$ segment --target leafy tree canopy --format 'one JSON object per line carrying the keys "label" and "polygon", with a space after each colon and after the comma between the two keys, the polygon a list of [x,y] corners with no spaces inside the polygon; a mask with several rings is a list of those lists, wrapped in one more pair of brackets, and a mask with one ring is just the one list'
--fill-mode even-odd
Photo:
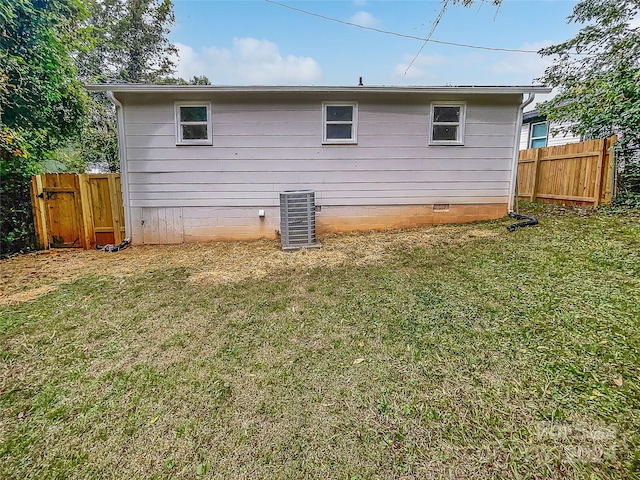
{"label": "leafy tree canopy", "polygon": [[208,77],[204,75],[199,76],[195,75],[188,81],[183,78],[179,77],[167,77],[160,80],[155,83],[170,85],[210,85],[212,84]]}
{"label": "leafy tree canopy", "polygon": [[[178,51],[166,38],[174,22],[173,3],[169,0],[85,0],[89,11],[82,47],[75,56],[76,63],[81,79],[87,83],[121,82],[142,83],[152,83],[165,82],[174,69],[173,57]],[[109,171],[118,171],[119,167],[116,128],[115,110],[103,93],[95,93],[90,96],[88,120],[83,128],[81,140],[71,149],[78,153],[87,165],[108,166]]]}
{"label": "leafy tree canopy", "polygon": [[587,138],[605,137],[617,132],[620,136],[623,144],[637,143],[640,139],[640,28],[631,26],[640,14],[640,3],[636,0],[581,0],[575,7],[568,21],[586,24],[575,37],[562,43],[543,49],[540,53],[545,56],[554,55],[558,56],[539,80],[558,89],[557,97],[538,106],[551,121],[564,122],[564,129]]}
{"label": "leafy tree canopy", "polygon": [[580,0],[575,7],[568,21],[585,24],[575,37],[562,43],[540,50],[542,55],[558,55],[553,63],[539,80],[557,89],[558,93],[553,99],[538,105],[540,111],[550,120],[561,125],[558,130],[572,132],[585,138],[603,138],[617,133],[618,167],[618,196],[615,202],[640,207],[640,27],[634,27],[640,19],[640,2],[636,0]]}
{"label": "leafy tree canopy", "polygon": [[178,51],[166,38],[175,19],[171,0],[87,0],[90,13],[88,22],[90,35],[85,38],[84,49],[78,53],[77,62],[81,78],[86,81],[95,82],[121,81],[135,83],[153,83],[173,72],[175,66],[171,57]]}
{"label": "leafy tree canopy", "polygon": [[74,43],[78,20],[84,13],[82,5],[78,0],[0,0],[0,63],[2,70],[0,77],[0,102],[3,128],[13,130],[26,141],[29,146],[39,152],[45,152],[78,132],[85,113],[85,92],[76,77],[76,70],[70,55]]}
{"label": "leafy tree canopy", "polygon": [[55,148],[78,134],[84,118],[86,95],[77,78],[77,74],[71,55],[79,22],[85,13],[79,0],[0,0],[0,198],[0,256],[31,248],[33,237],[29,187],[32,174],[41,170],[43,162]]}

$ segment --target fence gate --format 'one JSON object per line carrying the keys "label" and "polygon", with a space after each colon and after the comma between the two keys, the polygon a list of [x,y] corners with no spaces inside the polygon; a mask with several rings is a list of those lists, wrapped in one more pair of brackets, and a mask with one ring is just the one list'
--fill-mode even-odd
{"label": "fence gate", "polygon": [[55,247],[93,248],[96,244],[117,243],[121,242],[125,235],[124,214],[122,206],[120,179],[119,174],[94,175],[90,174],[45,174],[32,177],[32,200],[35,228],[40,243],[45,249]]}
{"label": "fence gate", "polygon": [[83,235],[79,212],[80,208],[78,192],[77,176],[72,174],[52,176],[45,177],[42,188],[41,196],[46,214],[47,230],[47,245],[51,247],[82,247],[81,239]]}

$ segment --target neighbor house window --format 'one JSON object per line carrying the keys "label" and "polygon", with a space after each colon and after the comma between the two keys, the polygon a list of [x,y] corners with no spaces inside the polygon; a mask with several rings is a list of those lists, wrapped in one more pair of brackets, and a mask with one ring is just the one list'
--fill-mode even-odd
{"label": "neighbor house window", "polygon": [[432,103],[431,107],[431,121],[430,144],[437,145],[464,145],[464,131],[466,108],[465,103],[455,102]]}
{"label": "neighbor house window", "polygon": [[343,102],[339,103],[329,102],[323,103],[323,143],[332,144],[353,144],[357,143],[357,122],[358,110],[357,103],[347,103]]}
{"label": "neighbor house window", "polygon": [[540,122],[531,124],[530,129],[530,137],[529,148],[538,148],[547,146],[547,139],[548,129],[547,122]]}
{"label": "neighbor house window", "polygon": [[211,108],[210,103],[178,103],[175,105],[176,125],[176,143],[180,145],[212,145],[212,137]]}

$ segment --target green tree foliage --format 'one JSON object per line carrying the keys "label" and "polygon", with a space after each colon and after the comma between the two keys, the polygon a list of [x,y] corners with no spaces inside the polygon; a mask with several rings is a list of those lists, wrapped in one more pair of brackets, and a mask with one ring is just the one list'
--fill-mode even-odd
{"label": "green tree foliage", "polygon": [[640,3],[636,0],[581,0],[575,6],[569,21],[585,25],[575,37],[562,43],[541,50],[542,56],[557,55],[553,63],[539,80],[558,89],[558,94],[551,100],[539,105],[539,109],[551,121],[562,123],[561,129],[588,138],[601,138],[616,134],[620,138],[617,147],[624,162],[619,178],[619,187],[624,199],[636,196],[640,205],[640,168],[637,150],[640,146],[640,28],[631,26],[640,18]]}
{"label": "green tree foliage", "polygon": [[2,126],[0,130],[0,257],[14,253],[31,249],[35,238],[30,197],[30,186],[31,176],[39,171],[39,164],[28,154],[28,145],[22,136],[14,129]]}
{"label": "green tree foliage", "polygon": [[86,166],[91,166],[98,165],[102,166],[106,165],[109,171],[114,172],[119,171],[119,166],[117,132],[116,112],[114,107],[110,103],[104,94],[91,94],[87,119],[82,131],[82,136],[76,147],[80,154]]}
{"label": "green tree foliage", "polygon": [[178,54],[175,46],[170,43],[167,37],[175,20],[172,0],[87,0],[90,13],[88,23],[90,35],[86,39],[84,48],[78,53],[77,62],[79,73],[83,80],[93,82],[110,82],[153,83],[172,73],[175,67],[172,57]]}
{"label": "green tree foliage", "polygon": [[171,85],[210,85],[212,84],[208,77],[204,75],[200,76],[194,76],[188,81],[180,77],[167,77],[160,80],[156,83],[160,84]]}
{"label": "green tree foliage", "polygon": [[194,85],[209,85],[212,83],[211,82],[207,76],[203,75],[199,76],[194,76],[190,79],[188,83]]}
{"label": "green tree foliage", "polygon": [[[76,63],[82,80],[87,83],[123,82],[136,83],[158,83],[172,73],[175,66],[172,59],[178,52],[166,38],[174,21],[173,5],[170,0],[86,0],[90,11],[83,48],[76,54]],[[108,165],[109,170],[115,172],[119,169],[115,110],[103,93],[92,93],[87,120],[77,147],[87,164]]]}
{"label": "green tree foliage", "polygon": [[55,146],[76,134],[81,126],[85,111],[85,96],[83,87],[76,78],[76,70],[70,55],[74,40],[78,19],[83,13],[82,5],[76,0],[0,0],[0,63],[3,69],[0,97],[3,125],[12,129],[22,129],[22,135],[35,153],[51,151]]}
{"label": "green tree foliage", "polygon": [[0,207],[0,253],[4,255],[30,248],[33,240],[32,222],[29,189],[31,175],[40,170],[42,162],[57,148],[79,132],[85,113],[86,93],[77,79],[76,69],[70,55],[74,45],[79,20],[83,14],[82,4],[77,0],[0,0],[0,136],[0,193],[2,200]]}

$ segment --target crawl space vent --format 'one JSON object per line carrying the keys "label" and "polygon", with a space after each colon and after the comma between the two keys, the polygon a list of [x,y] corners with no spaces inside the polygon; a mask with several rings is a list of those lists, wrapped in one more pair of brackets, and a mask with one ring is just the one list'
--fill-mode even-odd
{"label": "crawl space vent", "polygon": [[321,244],[316,240],[315,223],[315,195],[313,191],[302,190],[298,191],[288,191],[280,193],[280,231],[283,251],[292,251],[304,248],[320,248]]}

